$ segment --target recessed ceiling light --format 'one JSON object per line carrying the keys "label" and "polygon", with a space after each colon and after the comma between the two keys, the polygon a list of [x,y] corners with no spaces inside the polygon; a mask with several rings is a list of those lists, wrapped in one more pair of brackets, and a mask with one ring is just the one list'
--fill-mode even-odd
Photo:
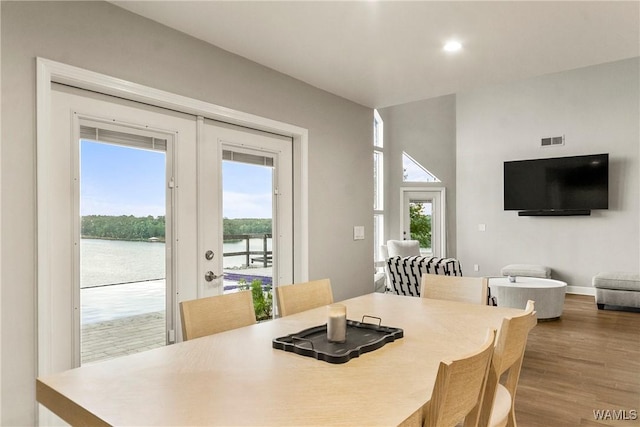
{"label": "recessed ceiling light", "polygon": [[460,42],[454,41],[449,41],[444,45],[443,49],[448,52],[454,52],[458,51],[462,49],[462,46]]}

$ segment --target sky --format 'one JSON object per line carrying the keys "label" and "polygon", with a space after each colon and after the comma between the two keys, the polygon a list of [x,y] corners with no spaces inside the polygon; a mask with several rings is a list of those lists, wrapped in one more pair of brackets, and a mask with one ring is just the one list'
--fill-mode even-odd
{"label": "sky", "polygon": [[[113,215],[156,216],[165,215],[165,152],[143,150],[116,145],[82,140],[81,149],[81,215]],[[225,161],[223,165],[223,216],[229,218],[271,218],[272,168]]]}

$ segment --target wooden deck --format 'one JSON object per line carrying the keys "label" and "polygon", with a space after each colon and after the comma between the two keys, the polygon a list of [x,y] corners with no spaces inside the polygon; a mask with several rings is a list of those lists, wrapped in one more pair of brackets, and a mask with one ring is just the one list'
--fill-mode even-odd
{"label": "wooden deck", "polygon": [[[156,280],[82,289],[83,310],[81,332],[81,364],[86,364],[143,351],[166,345],[165,317],[163,308],[165,304],[165,280]],[[233,292],[237,289],[238,281],[243,278],[248,284],[255,279],[260,279],[266,287],[271,285],[272,267],[256,268],[225,270],[224,292]]]}
{"label": "wooden deck", "polygon": [[83,326],[81,331],[82,347],[81,358],[82,364],[86,364],[139,352],[163,346],[166,344],[165,337],[165,313],[161,311],[88,324]]}

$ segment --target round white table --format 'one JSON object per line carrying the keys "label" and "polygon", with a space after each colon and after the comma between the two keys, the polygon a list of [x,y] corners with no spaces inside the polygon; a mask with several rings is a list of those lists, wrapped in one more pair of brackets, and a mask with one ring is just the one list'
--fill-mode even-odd
{"label": "round white table", "polygon": [[515,282],[511,282],[508,277],[492,278],[489,279],[489,286],[491,290],[491,294],[496,297],[498,306],[505,307],[524,309],[528,300],[535,300],[535,309],[538,319],[555,319],[561,316],[563,309],[567,284],[559,280],[529,277],[521,277],[519,276],[515,278]]}

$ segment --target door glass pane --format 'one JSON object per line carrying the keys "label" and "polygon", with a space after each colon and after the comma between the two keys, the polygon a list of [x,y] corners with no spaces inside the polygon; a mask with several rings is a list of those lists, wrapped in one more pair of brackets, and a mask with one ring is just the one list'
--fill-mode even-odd
{"label": "door glass pane", "polygon": [[432,234],[433,205],[431,201],[421,201],[411,200],[409,206],[411,240],[418,240],[420,243],[420,250],[423,255],[433,255]]}
{"label": "door glass pane", "polygon": [[81,344],[81,363],[85,364],[162,346],[166,344],[166,255],[165,251],[166,179],[166,155],[164,151],[149,150],[82,139],[80,161],[80,204],[81,226],[80,262]]}
{"label": "door glass pane", "polygon": [[273,296],[272,292],[273,272],[273,241],[272,237],[273,227],[273,177],[274,171],[272,158],[264,158],[265,162],[256,162],[257,155],[252,157],[242,156],[234,156],[235,160],[222,160],[223,212],[223,249],[224,293],[235,292],[241,289],[251,289],[254,294],[254,306],[258,320],[271,319],[273,311]]}

